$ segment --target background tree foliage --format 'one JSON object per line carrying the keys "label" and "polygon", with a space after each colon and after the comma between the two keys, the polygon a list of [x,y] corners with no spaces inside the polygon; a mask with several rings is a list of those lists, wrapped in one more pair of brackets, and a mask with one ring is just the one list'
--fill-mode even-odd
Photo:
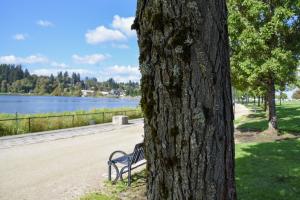
{"label": "background tree foliage", "polygon": [[269,121],[273,120],[272,128],[277,128],[275,105],[275,87],[280,90],[284,90],[286,86],[296,82],[296,77],[297,67],[299,63],[300,37],[300,0],[228,0],[229,18],[229,27],[231,51],[231,62],[233,83],[236,88],[243,91],[249,90],[267,97],[269,108]]}
{"label": "background tree foliage", "polygon": [[21,65],[14,65],[0,64],[0,93],[32,93],[40,95],[67,96],[81,96],[81,90],[85,89],[88,90],[94,90],[96,94],[100,95],[99,91],[104,91],[108,92],[113,89],[119,91],[126,91],[126,96],[136,96],[140,95],[140,88],[139,83],[130,81],[127,83],[117,83],[111,78],[106,81],[98,82],[96,78],[90,78],[86,77],[83,81],[79,73],[73,73],[69,76],[68,72],[59,72],[56,77],[52,74],[49,76],[43,76],[31,75],[27,69],[23,70]]}

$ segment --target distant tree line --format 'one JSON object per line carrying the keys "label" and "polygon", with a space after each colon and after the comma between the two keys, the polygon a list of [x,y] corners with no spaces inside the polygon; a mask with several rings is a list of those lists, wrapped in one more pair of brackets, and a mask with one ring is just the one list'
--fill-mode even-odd
{"label": "distant tree line", "polygon": [[88,78],[82,79],[79,73],[75,73],[73,72],[70,76],[67,71],[63,72],[59,72],[55,77],[52,73],[50,76],[39,76],[34,74],[30,74],[26,68],[24,71],[21,65],[0,64],[0,81],[1,85],[0,92],[3,93],[20,93],[27,94],[29,93],[41,95],[66,96],[82,96],[81,90],[90,90],[94,91],[94,95],[103,95],[103,92],[120,91],[125,95],[130,96],[136,96],[140,95],[140,88],[139,83],[130,81],[127,83],[120,83],[116,82],[112,77],[106,81],[100,82],[95,78]]}

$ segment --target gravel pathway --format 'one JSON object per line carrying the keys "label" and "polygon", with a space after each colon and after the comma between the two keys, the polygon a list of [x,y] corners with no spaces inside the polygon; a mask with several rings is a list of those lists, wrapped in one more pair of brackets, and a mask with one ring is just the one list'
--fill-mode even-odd
{"label": "gravel pathway", "polygon": [[0,139],[0,200],[66,200],[77,199],[87,192],[95,190],[100,188],[101,184],[107,177],[107,160],[111,152],[118,149],[121,149],[128,152],[132,151],[135,144],[143,140],[143,119],[129,121],[132,124],[120,126],[109,124],[98,125],[47,132],[16,136],[4,137]]}
{"label": "gravel pathway", "polygon": [[[107,159],[112,151],[119,149],[130,152],[135,144],[143,140],[143,119],[131,120],[129,125],[118,126],[110,123],[106,124],[52,131],[37,133],[3,137],[0,138],[0,200],[66,200],[77,199],[87,192],[99,189],[102,183],[107,177]],[[249,109],[242,105],[236,103],[235,114],[236,119],[241,116],[250,114]]]}

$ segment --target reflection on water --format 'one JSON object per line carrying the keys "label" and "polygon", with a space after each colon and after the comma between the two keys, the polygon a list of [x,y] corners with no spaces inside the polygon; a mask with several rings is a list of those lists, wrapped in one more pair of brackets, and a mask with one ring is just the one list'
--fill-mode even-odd
{"label": "reflection on water", "polygon": [[14,113],[18,112],[23,114],[57,112],[69,111],[82,110],[89,110],[97,108],[106,108],[129,107],[137,107],[139,104],[139,99],[114,98],[108,98],[76,97],[65,97],[43,96],[0,96],[0,113]]}

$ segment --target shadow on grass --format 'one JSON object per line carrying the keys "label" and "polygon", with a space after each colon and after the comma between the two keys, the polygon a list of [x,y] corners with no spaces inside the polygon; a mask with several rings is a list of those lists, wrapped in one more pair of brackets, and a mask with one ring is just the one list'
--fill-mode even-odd
{"label": "shadow on grass", "polygon": [[[300,133],[300,104],[284,104],[280,106],[277,106],[277,114],[279,130],[284,133],[285,132],[287,132],[295,135],[299,135]],[[255,131],[263,131],[267,129],[268,127],[268,122],[266,117],[266,113],[261,110],[258,110],[257,113],[253,113],[249,115],[244,119],[240,123],[237,127],[238,130],[242,132]]]}
{"label": "shadow on grass", "polygon": [[260,119],[258,120],[251,120],[243,122],[239,125],[237,127],[238,130],[242,132],[257,131],[263,131],[267,129],[268,127],[268,123],[266,119]]}
{"label": "shadow on grass", "polygon": [[292,139],[284,141],[268,143],[250,144],[241,144],[236,146],[236,180],[239,199],[248,200],[256,199],[257,200],[274,199],[279,200],[293,200],[300,199],[300,140]]}

